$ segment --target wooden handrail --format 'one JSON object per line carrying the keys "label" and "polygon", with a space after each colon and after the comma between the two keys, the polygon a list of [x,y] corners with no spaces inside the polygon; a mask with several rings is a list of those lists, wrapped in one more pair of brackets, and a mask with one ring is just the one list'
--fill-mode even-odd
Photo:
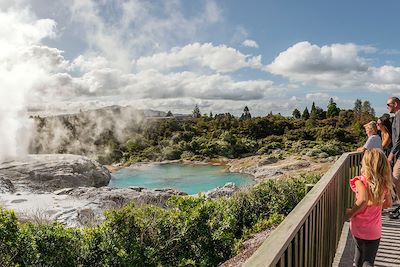
{"label": "wooden handrail", "polygon": [[343,225],[346,219],[345,214],[345,208],[350,207],[353,200],[353,195],[350,190],[348,182],[350,178],[359,174],[362,154],[357,152],[350,152],[342,155],[329,170],[292,211],[279,226],[275,229],[265,241],[247,261],[242,265],[247,267],[268,266],[331,266],[339,240]]}

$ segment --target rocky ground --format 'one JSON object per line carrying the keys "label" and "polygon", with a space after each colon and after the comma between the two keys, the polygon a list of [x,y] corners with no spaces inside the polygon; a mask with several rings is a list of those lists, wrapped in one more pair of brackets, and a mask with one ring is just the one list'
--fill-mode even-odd
{"label": "rocky ground", "polygon": [[228,161],[229,171],[249,174],[253,176],[257,183],[267,179],[274,179],[283,176],[314,172],[319,172],[323,173],[327,171],[337,158],[338,157],[333,157],[318,159],[306,156],[289,156],[284,158],[280,156],[262,155],[257,155],[239,159],[235,159]]}
{"label": "rocky ground", "polygon": [[[154,189],[147,189],[142,187],[116,188],[107,187],[111,177],[109,170],[95,161],[82,156],[62,154],[62,155],[54,154],[50,155],[29,155],[25,158],[0,164],[0,206],[14,210],[21,219],[39,222],[46,222],[56,220],[70,227],[91,226],[104,220],[104,210],[118,208],[132,201],[135,205],[147,204],[165,206],[165,202],[173,195],[186,195],[188,194],[170,188]],[[213,198],[231,195],[240,189],[235,185],[227,183],[226,186],[205,192],[206,197]]]}
{"label": "rocky ground", "polygon": [[274,229],[268,229],[256,234],[251,238],[247,240],[243,243],[242,247],[237,255],[230,259],[219,265],[219,267],[237,267],[242,266],[247,259],[252,255],[265,240],[273,230]]}
{"label": "rocky ground", "polygon": [[[70,227],[92,226],[104,220],[103,212],[107,209],[120,207],[129,202],[140,204],[147,203],[164,206],[167,199],[173,195],[186,195],[186,193],[171,189],[160,189],[152,190],[140,187],[118,188],[111,188],[106,186],[111,178],[110,171],[116,171],[120,166],[111,166],[105,167],[90,159],[79,155],[30,155],[23,159],[0,164],[0,206],[14,210],[22,220],[28,220],[40,223],[56,220]],[[257,182],[270,179],[313,172],[325,173],[337,158],[316,159],[304,156],[292,156],[284,158],[280,156],[258,155],[233,160],[221,159],[212,162],[215,164],[226,164],[230,171],[251,174]],[[259,233],[245,242],[239,254],[221,265],[225,267],[239,266],[259,247],[269,234],[271,230]],[[231,195],[240,189],[233,184],[227,184],[223,187],[211,190],[205,193],[207,197],[212,198]]]}
{"label": "rocky ground", "polygon": [[13,161],[0,164],[0,179],[8,183],[17,191],[22,191],[27,190],[33,192],[50,192],[59,189],[70,187],[88,186],[99,187],[108,185],[111,178],[110,172],[103,166],[97,162],[86,157],[68,154],[41,154],[37,155],[30,155]]}

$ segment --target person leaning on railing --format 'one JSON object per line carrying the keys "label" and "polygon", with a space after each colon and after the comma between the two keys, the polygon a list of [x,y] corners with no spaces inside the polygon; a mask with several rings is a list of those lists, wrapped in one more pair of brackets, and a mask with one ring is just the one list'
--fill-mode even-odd
{"label": "person leaning on railing", "polygon": [[364,146],[357,149],[358,152],[365,152],[365,150],[376,148],[382,150],[382,142],[381,137],[377,134],[378,132],[377,125],[375,121],[370,121],[370,122],[364,125],[365,130],[368,137],[368,138]]}

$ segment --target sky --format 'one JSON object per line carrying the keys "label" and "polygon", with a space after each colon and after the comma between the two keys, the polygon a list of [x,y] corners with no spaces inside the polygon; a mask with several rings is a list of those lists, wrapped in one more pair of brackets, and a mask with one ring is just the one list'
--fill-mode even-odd
{"label": "sky", "polygon": [[337,0],[269,1],[209,0],[201,1],[157,0],[151,1],[90,0],[0,0],[0,125],[8,120],[15,133],[20,132],[29,123],[22,118],[25,111],[70,112],[110,105],[130,105],[142,109],[150,109],[189,114],[197,103],[202,113],[231,113],[239,116],[247,105],[252,115],[265,115],[271,112],[290,116],[295,107],[302,112],[306,106],[310,109],[312,102],[326,110],[330,98],[334,99],[340,108],[352,108],[356,99],[370,101],[378,116],[386,111],[386,99],[392,95],[400,96],[400,27],[400,1]]}

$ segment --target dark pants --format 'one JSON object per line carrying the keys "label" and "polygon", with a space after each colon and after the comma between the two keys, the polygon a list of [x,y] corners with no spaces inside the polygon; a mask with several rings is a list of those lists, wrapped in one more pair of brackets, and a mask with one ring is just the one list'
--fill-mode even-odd
{"label": "dark pants", "polygon": [[378,249],[380,241],[380,239],[374,240],[365,240],[354,237],[355,247],[355,256],[354,258],[355,266],[360,267],[374,266],[374,263],[375,259]]}

